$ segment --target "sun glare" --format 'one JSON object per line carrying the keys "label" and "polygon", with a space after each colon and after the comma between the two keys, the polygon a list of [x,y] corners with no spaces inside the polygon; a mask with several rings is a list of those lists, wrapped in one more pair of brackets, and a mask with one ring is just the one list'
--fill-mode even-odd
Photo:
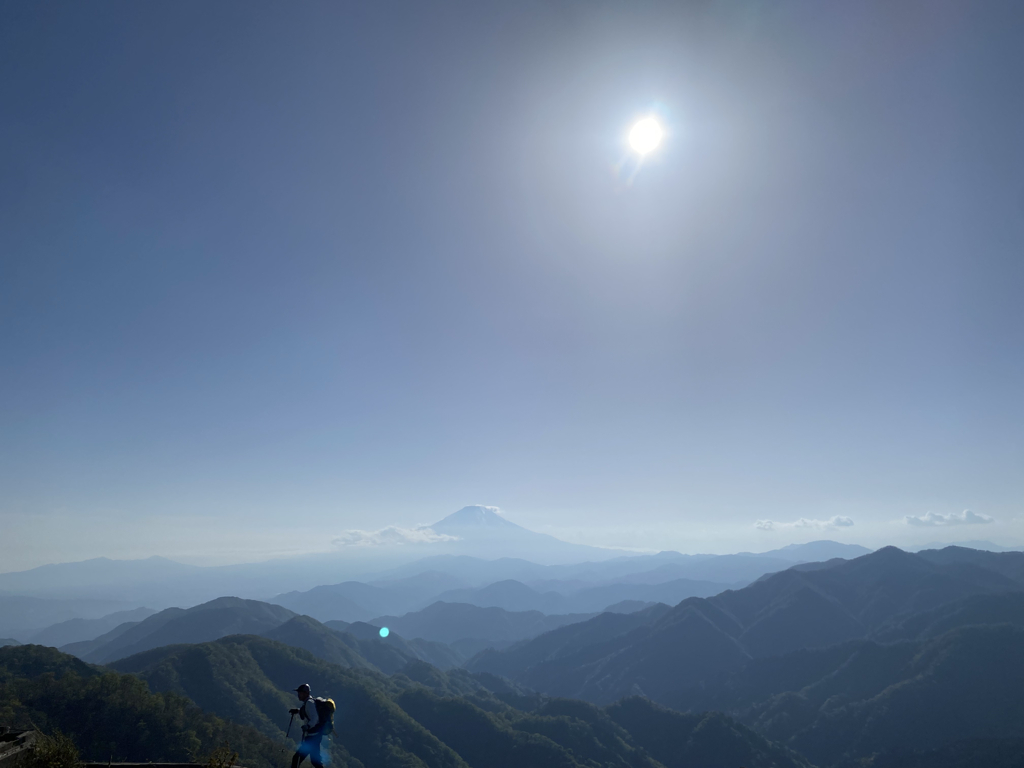
{"label": "sun glare", "polygon": [[657,121],[652,117],[647,117],[637,122],[629,132],[629,143],[633,150],[642,155],[646,155],[659,146],[663,136],[663,130]]}

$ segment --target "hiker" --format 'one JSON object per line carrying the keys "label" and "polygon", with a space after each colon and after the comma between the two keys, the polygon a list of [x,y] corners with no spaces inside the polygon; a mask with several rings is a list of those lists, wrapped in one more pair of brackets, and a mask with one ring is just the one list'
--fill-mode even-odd
{"label": "hiker", "polygon": [[297,768],[308,755],[314,768],[324,768],[321,755],[321,744],[325,731],[329,728],[330,718],[326,705],[329,701],[333,710],[333,700],[313,699],[309,684],[302,684],[295,690],[301,703],[300,707],[289,711],[292,716],[298,715],[301,722],[302,739],[292,759],[291,768]]}

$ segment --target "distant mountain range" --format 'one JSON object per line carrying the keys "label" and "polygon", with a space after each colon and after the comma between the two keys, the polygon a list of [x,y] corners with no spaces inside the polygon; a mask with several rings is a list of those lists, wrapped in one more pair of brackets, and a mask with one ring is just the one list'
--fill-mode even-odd
{"label": "distant mountain range", "polygon": [[596,547],[565,542],[547,534],[531,531],[506,519],[493,507],[475,505],[465,507],[428,527],[435,533],[451,539],[431,546],[432,550],[445,554],[466,555],[488,560],[506,557],[527,557],[530,561],[542,564],[556,564],[609,559],[626,554],[626,550]]}
{"label": "distant mountain range", "polygon": [[216,639],[231,634],[259,634],[277,627],[296,615],[286,609],[275,605],[232,597],[223,597],[188,609],[171,608],[152,615],[139,622],[127,622],[95,640],[64,646],[63,650],[90,662],[103,664],[158,647],[183,643],[193,643]]}
{"label": "distant mountain range", "polygon": [[30,643],[54,647],[60,647],[73,643],[91,640],[115,629],[125,623],[142,621],[157,612],[151,609],[143,607],[131,610],[114,612],[97,619],[74,618],[51,626],[37,633],[30,638]]}
{"label": "distant mountain range", "polygon": [[[400,546],[347,546],[333,552],[257,563],[210,567],[184,565],[161,557],[123,561],[100,558],[81,562],[47,565],[25,571],[0,574],[0,593],[51,599],[105,599],[119,604],[111,610],[148,606],[158,609],[178,605],[194,605],[229,593],[253,599],[363,577],[369,572],[395,567],[432,555],[470,555],[481,558],[526,557],[540,563],[562,563],[609,559],[624,555],[625,551],[566,543],[546,534],[535,533],[510,522],[487,507],[465,507],[429,527],[439,535],[429,544],[406,543]],[[63,618],[94,618],[98,616],[67,616]],[[46,625],[34,625],[37,631]]]}
{"label": "distant mountain range", "polygon": [[[281,594],[269,601],[296,614],[311,616],[319,621],[375,622],[383,617],[401,617],[440,602],[502,608],[510,612],[538,611],[546,615],[598,613],[621,602],[675,604],[688,597],[708,597],[790,567],[809,567],[808,558],[850,557],[865,550],[854,545],[817,541],[760,554],[712,555],[683,555],[674,552],[614,557],[607,560],[564,565],[542,565],[518,558],[481,559],[462,555],[436,555],[357,581],[349,581]],[[91,659],[99,647],[116,642],[128,646],[140,630],[129,631],[129,619],[144,618],[153,609],[134,609],[140,613],[121,615],[121,602],[0,595],[0,633],[22,642],[32,641],[63,647],[76,643],[72,652]],[[43,568],[20,574],[0,574],[14,586],[35,583],[38,588],[55,589],[58,581],[74,579],[78,589],[101,589],[111,582],[143,592],[156,581],[162,590],[181,579],[211,581],[228,572],[183,566],[156,557],[143,561],[96,561]],[[524,541],[533,535],[486,508],[465,508],[435,525],[449,537],[460,531],[466,540],[481,532],[485,540],[504,537]],[[457,653],[470,653],[501,641],[495,638],[463,637]]]}
{"label": "distant mountain range", "polygon": [[915,552],[926,550],[937,550],[946,548],[951,546],[974,549],[993,552],[1017,552],[1024,551],[1024,544],[1019,544],[1015,546],[1007,546],[999,545],[987,540],[967,540],[961,541],[942,543],[944,542],[931,542],[923,545],[906,548],[908,551]]}
{"label": "distant mountain range", "polygon": [[817,541],[787,547],[762,554],[711,555],[707,554],[685,555],[670,550],[650,555],[636,554],[557,565],[541,565],[528,557],[506,557],[490,560],[470,556],[438,555],[417,560],[387,571],[379,572],[364,579],[370,583],[385,586],[429,572],[463,580],[468,583],[459,586],[485,586],[496,581],[512,579],[532,585],[536,582],[560,583],[564,589],[571,589],[572,584],[590,586],[619,581],[632,575],[650,574],[642,583],[656,583],[683,578],[727,584],[748,583],[766,573],[785,569],[795,563],[857,557],[870,552],[867,548],[828,541]]}
{"label": "distant mountain range", "polygon": [[[256,634],[300,647],[331,663],[374,669],[390,674],[411,660],[423,660],[443,669],[455,667],[483,648],[504,646],[518,639],[532,637],[557,626],[590,618],[590,614],[579,616],[547,616],[537,613],[512,613],[496,608],[439,604],[393,621],[388,618],[375,624],[334,621],[323,624],[308,616],[300,616],[277,605],[226,597],[187,610],[167,609],[143,620],[126,622],[94,640],[66,644],[62,650],[92,663],[104,664],[160,647],[211,641],[231,634]],[[379,636],[379,627],[386,624],[392,628],[386,639]]]}
{"label": "distant mountain range", "polygon": [[[299,613],[304,613],[320,620],[367,621],[379,625],[379,616],[402,616],[438,602],[467,604],[485,608],[494,607],[516,612],[533,611],[549,615],[556,614],[597,613],[616,603],[626,601],[675,603],[688,596],[709,596],[725,590],[728,585],[683,579],[654,584],[632,583],[616,583],[577,589],[568,595],[550,590],[542,592],[518,581],[510,579],[493,583],[485,587],[447,590],[423,600],[416,592],[410,593],[392,584],[382,586],[353,582],[318,587],[308,592],[295,592],[273,598],[272,602]],[[443,580],[435,577],[434,584]]]}
{"label": "distant mountain range", "polygon": [[[767,573],[776,572],[809,560],[812,555],[835,557],[868,553],[864,547],[821,541],[779,549],[771,556],[746,554],[730,555],[683,555],[673,552],[615,558],[601,562],[546,566],[515,558],[487,560],[465,556],[435,556],[375,576],[370,583],[352,581],[279,595],[270,601],[321,620],[368,621],[380,615],[399,616],[439,601],[502,608],[511,611],[539,611],[546,614],[595,613],[624,600],[674,604],[689,596],[711,596],[731,587],[744,586]],[[493,530],[505,531],[505,521],[498,517]]]}
{"label": "distant mountain range", "polygon": [[[455,667],[482,648],[508,644],[515,640],[534,636],[554,627],[585,619],[590,615],[549,617],[538,614],[514,614],[503,610],[439,604],[430,610],[397,619],[388,637],[382,638],[379,633],[379,625],[333,621],[325,625],[308,616],[298,615],[280,606],[232,597],[224,597],[187,609],[167,609],[139,621],[128,621],[94,640],[66,644],[61,650],[93,663],[106,664],[164,647],[213,641],[229,635],[248,634],[259,635],[304,649],[326,661],[348,667],[371,669],[391,674],[412,660],[424,661],[443,669]],[[435,641],[442,635],[454,641],[453,645]],[[441,623],[447,627],[447,633],[441,631]]]}
{"label": "distant mountain range", "polygon": [[86,619],[97,619],[134,606],[113,600],[49,599],[19,595],[0,594],[0,636],[10,636],[22,642],[26,642],[41,631],[56,624],[77,618]]}
{"label": "distant mountain range", "polygon": [[837,558],[852,559],[868,554],[873,551],[860,545],[844,544],[827,540],[820,540],[801,544],[793,544],[777,549],[755,555],[751,553],[740,553],[746,556],[767,557],[781,559],[796,563],[814,561],[825,561]]}
{"label": "distant mountain range", "polygon": [[[72,609],[43,622],[25,621],[10,611],[0,613],[14,618],[5,625],[0,622],[0,632],[24,639],[52,624],[75,618],[100,618],[103,614],[146,606],[155,610],[196,605],[226,594],[254,600],[353,580],[388,588],[407,602],[388,606],[376,605],[362,617],[354,611],[331,618],[354,620],[424,608],[448,590],[486,586],[496,581],[515,579],[542,590],[567,594],[575,589],[611,583],[621,578],[671,564],[671,568],[649,575],[647,584],[684,579],[730,585],[746,584],[765,573],[780,570],[795,562],[854,556],[862,549],[825,541],[780,550],[770,555],[686,556],[671,552],[645,556],[619,550],[573,544],[518,526],[487,506],[466,507],[429,526],[432,544],[410,542],[397,546],[342,546],[335,552],[231,566],[203,567],[180,564],[159,556],[138,560],[97,559],[38,567],[27,571],[0,574],[0,594],[58,601],[105,601],[109,607],[103,612]],[[551,581],[547,587],[533,585],[535,581]]]}
{"label": "distant mountain range", "polygon": [[[697,672],[678,668],[675,675],[656,674],[652,680],[628,668],[633,657],[644,665],[668,663],[656,654],[650,662],[648,645],[681,644],[691,649],[686,658],[694,670],[728,672],[755,658],[868,637],[911,639],[914,622],[955,627],[972,616],[990,624],[984,601],[960,607],[958,598],[1012,593],[1024,589],[1024,553],[986,553],[955,548],[912,555],[890,548],[855,560],[799,565],[762,579],[739,591],[661,602],[634,613],[594,615],[595,611],[568,614],[510,610],[539,601],[562,610],[573,600],[591,599],[594,590],[583,590],[572,598],[537,592],[516,581],[499,582],[484,589],[458,593],[459,597],[503,605],[437,602],[419,611],[377,617],[368,622],[329,621],[327,625],[279,605],[226,596],[188,609],[170,608],[137,621],[126,621],[94,639],[66,644],[62,649],[93,663],[106,663],[162,646],[215,640],[230,634],[258,634],[302,646],[332,662],[392,670],[414,657],[445,668],[457,665],[475,652],[535,638],[508,651],[484,653],[469,664],[472,669],[506,675],[540,690],[605,702],[636,691],[671,704],[671,696],[658,693],[659,687],[676,690]],[[600,690],[553,689],[560,678],[560,665],[545,667],[559,638],[571,638],[554,655],[565,656],[585,647],[588,660],[601,643],[608,642],[616,665],[628,665],[613,676],[602,674]],[[382,588],[356,583],[342,586],[365,595],[390,594]],[[646,633],[636,651],[622,637],[641,628]],[[662,591],[675,586],[671,583],[656,585],[610,585],[616,592],[641,586]],[[376,630],[386,625],[394,632],[384,647]],[[69,626],[61,623],[45,633],[60,637]],[[694,652],[701,646],[713,651],[713,660]],[[611,679],[619,680],[618,687],[607,688]],[[599,588],[605,600],[613,596]]]}
{"label": "distant mountain range", "polygon": [[550,614],[585,613],[603,612],[610,605],[627,600],[670,603],[674,604],[687,597],[698,596],[704,597],[713,595],[725,590],[727,585],[687,579],[676,580],[655,584],[618,583],[582,589],[568,595],[552,591],[540,592],[514,580],[498,582],[481,589],[448,591],[438,596],[440,601],[466,603],[483,607],[497,607],[512,611],[524,611],[535,610]]}
{"label": "distant mountain range", "polygon": [[[599,615],[568,615],[440,602],[400,615],[383,615],[370,622],[321,621],[274,604],[226,596],[188,609],[171,609],[119,625],[99,638],[66,646],[80,656],[144,678],[152,690],[176,693],[273,739],[280,739],[295,683],[309,682],[341,703],[336,760],[353,765],[357,755],[381,765],[428,764],[516,767],[521,764],[630,768],[683,768],[690,765],[810,766],[804,758],[827,768],[936,768],[978,765],[1011,768],[1024,738],[1024,552],[995,553],[951,547],[912,554],[890,547],[857,558],[795,564],[740,588],[666,604],[631,601]],[[0,650],[0,693],[11,690],[5,658],[23,671],[37,659],[43,671],[73,667],[33,645]],[[512,579],[482,588],[458,586],[468,594],[491,593],[514,601],[548,594]],[[397,575],[391,580],[334,591],[356,598],[402,595],[386,585],[409,577]],[[468,581],[463,574],[435,570],[421,593]],[[374,734],[386,735],[396,753],[383,753]],[[586,571],[555,573],[563,583]],[[678,560],[668,556],[654,563],[653,571]],[[475,567],[458,557],[457,568]]]}
{"label": "distant mountain range", "polygon": [[438,601],[420,611],[408,613],[403,616],[381,616],[369,623],[373,626],[388,628],[410,638],[421,638],[451,644],[467,641],[477,641],[497,647],[502,647],[520,640],[531,638],[562,626],[583,621],[593,617],[594,613],[547,615],[538,611],[510,611],[497,607],[481,607],[471,604],[442,602]]}
{"label": "distant mountain range", "polygon": [[[411,593],[401,587],[380,586],[353,581],[338,584],[318,586],[306,592],[292,592],[272,598],[271,602],[288,608],[293,611],[311,616],[321,621],[340,620],[351,622],[364,621],[381,614],[405,614],[422,600],[418,586]],[[430,583],[437,583],[440,579],[434,578],[439,574],[427,573]],[[454,583],[450,580],[441,580],[444,585]]]}
{"label": "distant mountain range", "polygon": [[[564,609],[568,599],[553,593],[540,593],[512,580],[458,595],[507,607],[438,601],[419,611],[377,617],[368,622],[320,621],[275,604],[225,597],[188,609],[168,609],[136,622],[126,622],[94,640],[68,644],[63,649],[91,662],[106,663],[161,646],[211,641],[232,634],[256,634],[282,640],[335,663],[392,671],[414,657],[447,669],[478,651],[519,643],[508,651],[486,651],[468,663],[471,669],[505,675],[537,690],[605,702],[637,692],[672,705],[672,693],[694,681],[697,675],[735,670],[756,658],[807,648],[823,647],[859,638],[915,639],[914,622],[951,628],[973,618],[991,624],[984,601],[962,606],[956,600],[1018,592],[1024,587],[1024,553],[995,554],[953,548],[914,555],[891,548],[855,560],[799,565],[760,580],[744,589],[656,604],[633,613],[554,613],[508,610],[538,600],[550,601],[549,607]],[[599,687],[574,688],[581,669],[601,670]],[[354,583],[348,589],[376,596],[383,588]],[[388,625],[393,635],[383,646],[376,629]],[[676,646],[690,649],[683,660],[676,657]],[[615,674],[608,674],[606,656],[614,660]],[[669,584],[643,586],[664,590]]]}

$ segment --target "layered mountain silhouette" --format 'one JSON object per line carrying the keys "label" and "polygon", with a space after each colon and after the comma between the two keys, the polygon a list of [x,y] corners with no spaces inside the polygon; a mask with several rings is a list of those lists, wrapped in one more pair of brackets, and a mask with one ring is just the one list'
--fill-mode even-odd
{"label": "layered mountain silhouette", "polygon": [[998,595],[1021,590],[1024,584],[1004,574],[1013,570],[999,554],[987,558],[973,554],[912,554],[890,547],[851,561],[837,560],[805,568],[797,567],[767,577],[741,590],[727,591],[708,599],[690,598],[679,603],[652,622],[609,637],[609,617],[601,616],[570,628],[574,642],[551,649],[552,636],[569,634],[563,628],[502,652],[484,652],[466,665],[471,669],[502,674],[535,689],[555,695],[578,697],[597,702],[607,702],[638,692],[668,703],[681,689],[738,669],[753,659],[806,648],[819,648],[870,635],[892,625],[896,618],[934,609],[974,595]]}
{"label": "layered mountain silhouette", "polygon": [[114,647],[114,641],[127,631],[138,625],[139,621],[128,621],[101,635],[90,640],[81,641],[70,643],[60,647],[62,651],[80,658],[85,658],[104,646]]}
{"label": "layered mountain silhouette", "polygon": [[588,613],[602,612],[610,605],[627,600],[646,602],[661,602],[674,604],[690,596],[708,597],[725,590],[727,585],[710,582],[685,579],[677,579],[670,581],[654,584],[618,583],[579,589],[567,595],[551,590],[542,592],[515,580],[497,582],[481,589],[469,590],[454,590],[440,594],[437,600],[455,603],[465,603],[482,607],[497,607],[512,611],[538,611],[549,614]]}
{"label": "layered mountain silhouette", "polygon": [[[345,546],[343,536],[338,551],[256,563],[210,567],[186,565],[158,557],[135,560],[95,559],[81,562],[47,565],[25,571],[0,574],[0,593],[26,598],[65,601],[64,611],[56,610],[45,618],[27,616],[28,606],[6,605],[0,613],[0,633],[25,640],[52,624],[75,618],[93,619],[120,610],[196,605],[226,594],[252,599],[310,591],[316,587],[357,581],[384,588],[391,594],[377,596],[386,603],[340,605],[333,617],[315,612],[314,606],[292,608],[320,619],[360,620],[424,608],[448,590],[483,587],[500,580],[515,579],[543,592],[552,591],[567,595],[584,588],[616,583],[655,584],[683,579],[735,587],[744,585],[764,574],[785,569],[794,563],[858,555],[863,548],[831,542],[816,542],[788,547],[761,555],[683,555],[672,551],[648,555],[569,543],[519,526],[489,507],[471,505],[419,531],[424,536],[393,546]],[[90,608],[87,601],[105,601],[103,609]],[[373,532],[347,532],[354,535],[373,538]]]}
{"label": "layered mountain silhouette", "polygon": [[405,637],[397,631],[392,631],[383,639],[379,633],[379,627],[362,622],[349,623],[338,621],[331,621],[323,625],[341,635],[347,644],[355,640],[361,653],[381,671],[390,674],[414,660],[422,661],[443,670],[460,666],[471,654],[462,651],[457,647],[427,639],[415,637]]}
{"label": "layered mountain silhouette", "polygon": [[140,622],[127,622],[95,640],[69,644],[62,650],[94,663],[107,664],[126,657],[164,647],[205,642],[236,634],[257,634],[305,649],[322,659],[346,667],[371,669],[391,674],[413,660],[422,660],[443,669],[457,666],[469,656],[444,644],[421,638],[404,638],[397,631],[381,639],[378,627],[363,623],[334,622],[330,628],[308,616],[297,615],[279,606],[226,596],[190,609],[167,609]]}
{"label": "layered mountain silhouette", "polygon": [[420,611],[408,613],[402,616],[385,616],[374,619],[371,624],[378,627],[386,626],[409,638],[421,638],[452,644],[462,641],[479,641],[496,646],[504,646],[523,639],[531,638],[553,629],[592,618],[593,614],[568,614],[546,615],[538,611],[509,611],[495,607],[482,607],[461,603],[449,603],[438,601]]}
{"label": "layered mountain silhouette", "polygon": [[711,582],[725,586],[743,586],[768,573],[783,570],[798,562],[813,561],[810,557],[799,560],[748,554],[722,555],[688,555],[667,551],[651,555],[636,554],[598,562],[588,561],[563,565],[543,565],[521,558],[502,558],[487,560],[478,557],[441,555],[420,559],[386,572],[375,574],[370,583],[385,587],[414,581],[422,574],[442,574],[465,581],[460,587],[479,587],[503,580],[517,580],[532,586],[570,593],[582,588],[612,583],[633,583],[656,584],[681,578]]}
{"label": "layered mountain silhouette", "polygon": [[912,554],[890,547],[857,559],[801,566],[766,577],[747,588],[620,616],[609,613],[541,635],[501,651],[484,651],[465,665],[471,670],[491,672],[550,695],[582,698],[600,704],[638,693],[680,710],[717,709],[731,714],[760,733],[796,749],[820,765],[845,765],[879,756],[880,764],[940,766],[925,760],[960,754],[961,765],[978,764],[979,755],[990,755],[997,765],[1024,736],[1024,581],[1017,576],[1024,555],[983,553],[955,548]]}
{"label": "layered mountain silhouette", "polygon": [[232,597],[223,597],[188,609],[170,608],[153,615],[140,622],[120,626],[111,632],[85,644],[71,644],[63,649],[90,662],[103,664],[157,647],[185,643],[194,643],[212,640],[231,634],[258,634],[276,627],[293,617],[294,613],[276,605]]}
{"label": "layered mountain silhouette", "polygon": [[118,602],[145,598],[147,587],[190,578],[200,578],[207,569],[183,564],[161,557],[156,556],[137,560],[115,560],[103,557],[77,562],[45,565],[24,571],[0,574],[0,591],[29,596],[64,599],[93,599],[99,594],[113,595]]}
{"label": "layered mountain silhouette", "polygon": [[415,607],[420,598],[418,593],[408,593],[400,587],[383,587],[356,581],[350,581],[337,584],[319,586],[304,592],[295,591],[277,596],[270,601],[296,612],[311,616],[321,621],[338,620],[350,622],[365,621],[383,614],[404,614]]}
{"label": "layered mountain silhouette", "polygon": [[825,561],[838,558],[845,559],[853,559],[870,553],[872,550],[859,545],[849,544],[844,544],[828,540],[819,540],[800,544],[793,544],[777,549],[758,554],[748,553],[740,553],[745,556],[776,558],[796,563],[815,561]]}
{"label": "layered mountain silhouette", "polygon": [[27,595],[7,594],[0,593],[0,636],[9,636],[26,643],[34,636],[49,627],[76,618],[97,619],[121,610],[135,607],[115,600],[93,600],[41,598]]}
{"label": "layered mountain silhouette", "polygon": [[[644,603],[662,602],[674,604],[689,596],[711,596],[726,589],[727,585],[713,582],[679,579],[655,583],[615,583],[598,586],[583,583],[553,582],[569,594],[549,589],[538,589],[513,579],[501,580],[479,588],[448,589],[425,600],[419,596],[426,590],[420,589],[419,594],[407,593],[401,583],[412,579],[402,579],[398,587],[391,584],[384,586],[354,582],[320,586],[306,592],[293,592],[276,597],[271,601],[295,612],[312,616],[321,621],[374,621],[381,616],[401,616],[424,608],[436,602],[469,604],[485,608],[493,607],[515,612],[535,611],[550,615],[555,614],[597,613],[614,604],[629,600]],[[445,582],[435,572],[430,572],[436,577],[431,581],[437,585]]]}
{"label": "layered mountain silhouette", "polygon": [[51,626],[37,633],[30,638],[31,643],[48,646],[59,647],[73,643],[92,640],[113,630],[125,623],[142,621],[157,612],[153,609],[143,607],[131,610],[115,612],[97,619],[74,618]]}
{"label": "layered mountain silhouette", "polygon": [[[464,665],[467,669],[477,672],[486,672],[515,680],[522,677],[546,662],[567,659],[582,660],[586,651],[597,648],[600,655],[616,639],[628,636],[654,624],[672,610],[668,605],[657,604],[649,608],[629,614],[613,613],[603,613],[592,619],[547,632],[529,641],[520,642],[503,651],[485,650]],[[545,690],[543,686],[536,690]],[[552,695],[562,695],[556,692]]]}
{"label": "layered mountain silhouette", "polygon": [[[850,560],[798,563],[743,587],[669,604],[632,601],[591,617],[436,602],[419,610],[362,621],[320,621],[276,604],[228,597],[123,623],[99,638],[69,645],[77,654],[145,679],[152,690],[183,695],[208,710],[280,740],[293,687],[301,680],[345,703],[334,758],[344,764],[407,765],[612,765],[633,768],[690,765],[807,765],[801,754],[820,766],[1010,766],[1024,729],[1024,553],[990,553],[953,547],[911,554],[890,547]],[[0,649],[0,696],[22,685],[34,708],[49,706],[33,686],[50,685],[58,701],[80,695],[53,682],[10,681],[33,665],[58,675],[71,670],[104,706],[117,707],[89,668],[37,645]],[[456,587],[509,600],[567,600],[594,588],[592,582],[568,596],[542,586],[569,582],[585,572],[566,569],[547,581],[504,580],[486,587]],[[364,600],[404,593],[390,584],[410,577],[396,575],[373,584],[339,584],[335,594]],[[419,592],[469,581],[463,575],[434,569],[433,583]],[[674,563],[674,557],[656,557],[655,569]],[[270,768],[257,749],[251,765]],[[385,639],[377,631],[382,623],[392,630]]]}

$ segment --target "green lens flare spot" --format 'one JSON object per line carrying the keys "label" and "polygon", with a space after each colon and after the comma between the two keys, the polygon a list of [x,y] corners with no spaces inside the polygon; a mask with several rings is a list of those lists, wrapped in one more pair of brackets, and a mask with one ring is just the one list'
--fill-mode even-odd
{"label": "green lens flare spot", "polygon": [[379,633],[382,638],[387,638],[390,633],[388,627],[384,627],[380,628]]}

